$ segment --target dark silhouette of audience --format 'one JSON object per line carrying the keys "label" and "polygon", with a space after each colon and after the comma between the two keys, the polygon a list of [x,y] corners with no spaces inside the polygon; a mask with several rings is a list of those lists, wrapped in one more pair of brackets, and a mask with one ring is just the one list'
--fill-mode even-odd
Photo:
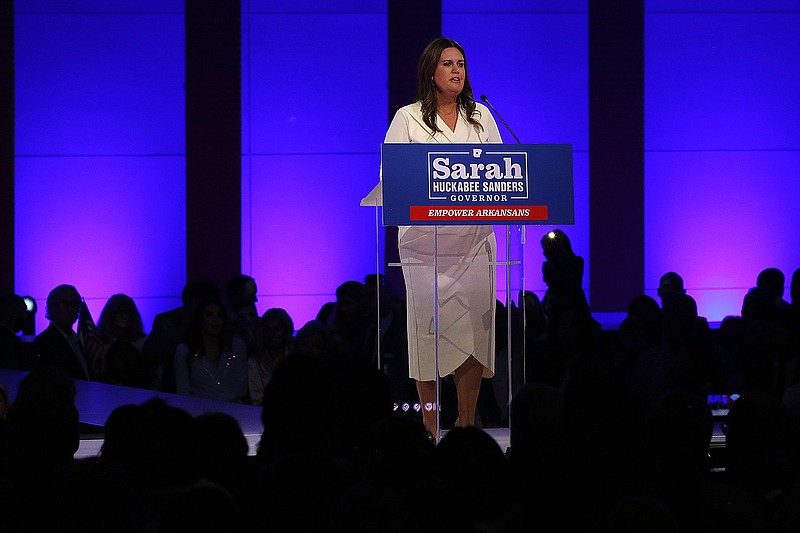
{"label": "dark silhouette of audience", "polygon": [[364,284],[358,281],[352,280],[342,283],[336,290],[336,301],[325,304],[317,315],[316,320],[324,324],[341,345],[343,351],[340,363],[348,367],[377,367],[376,353],[374,347],[374,337],[370,335],[371,327],[371,315],[376,312],[372,304],[367,302],[367,294]]}
{"label": "dark silhouette of audience", "polygon": [[393,288],[388,278],[380,274],[370,274],[364,277],[365,307],[369,324],[369,330],[367,342],[368,349],[372,350],[369,358],[379,362],[380,367],[390,380],[393,399],[399,403],[414,403],[417,399],[416,385],[408,373],[408,347],[405,302],[393,292]]}
{"label": "dark silhouette of audience", "polygon": [[108,383],[147,389],[151,386],[147,364],[141,352],[147,337],[139,311],[134,300],[128,295],[119,293],[111,296],[107,301],[101,312],[97,325],[97,332],[103,344],[103,352],[102,373],[96,379]]}
{"label": "dark silhouette of audience", "polygon": [[276,368],[274,375],[265,388],[262,403],[262,423],[271,430],[263,434],[257,454],[265,463],[281,456],[304,452],[311,453],[328,453],[339,448],[342,442],[341,427],[337,424],[340,407],[337,402],[336,387],[345,369],[331,357],[309,354],[292,354]]}
{"label": "dark silhouette of audience", "polygon": [[27,318],[27,307],[23,298],[15,293],[0,294],[0,368],[5,368],[19,370],[26,370],[30,368],[30,356],[28,348],[18,335],[22,330]]}
{"label": "dark silhouette of audience", "polygon": [[256,349],[256,329],[259,318],[256,306],[257,299],[257,285],[254,278],[245,274],[238,274],[231,277],[226,283],[227,305],[231,327],[233,334],[244,341],[250,354]]}
{"label": "dark silhouette of audience", "polygon": [[209,412],[196,417],[191,432],[191,438],[193,445],[193,467],[199,477],[218,485],[231,493],[238,502],[249,495],[251,488],[247,482],[249,464],[248,460],[249,446],[238,421],[231,415],[219,412]]}
{"label": "dark silhouette of audience", "polygon": [[628,307],[626,316],[619,325],[615,363],[619,375],[629,386],[636,362],[641,354],[648,350],[652,350],[661,344],[663,339],[663,311],[655,299],[646,295],[640,295],[632,299]]}
{"label": "dark silhouette of audience", "polygon": [[533,291],[525,291],[521,296],[519,306],[523,309],[515,311],[514,322],[514,328],[516,332],[524,323],[524,368],[522,372],[515,372],[515,377],[520,373],[524,374],[524,379],[520,382],[518,378],[514,380],[514,390],[518,390],[522,383],[539,382],[537,381],[552,382],[557,379],[552,376],[558,372],[549,358],[549,353],[547,349],[548,330],[547,317],[540,299]]}
{"label": "dark silhouette of audience", "polygon": [[228,279],[226,286],[226,293],[228,301],[228,307],[235,307],[243,303],[254,304],[258,301],[257,294],[258,290],[256,280],[251,276],[244,274],[236,274]]}
{"label": "dark silhouette of audience", "polygon": [[678,273],[671,271],[662,275],[659,281],[659,285],[657,289],[657,293],[663,305],[664,300],[674,295],[686,294],[686,290],[684,286],[684,280]]}
{"label": "dark silhouette of audience", "polygon": [[649,452],[645,458],[639,473],[636,488],[641,492],[654,494],[667,504],[686,532],[708,532],[721,529],[727,531],[764,531],[767,523],[763,507],[758,499],[734,486],[713,477],[709,469],[708,445],[713,431],[713,420],[706,396],[684,391],[673,391],[658,401],[647,417],[644,442]]}
{"label": "dark silhouette of audience", "polygon": [[6,422],[0,436],[0,481],[9,499],[3,499],[0,515],[0,526],[7,525],[9,532],[14,524],[23,526],[18,530],[43,531],[44,527],[42,510],[48,507],[47,486],[53,476],[60,468],[70,464],[79,446],[79,414],[75,406],[76,389],[73,380],[62,367],[54,365],[46,365],[31,370],[20,382],[16,396],[9,406]]}
{"label": "dark silhouette of audience", "polygon": [[756,287],[767,294],[773,308],[777,311],[785,310],[790,308],[790,304],[783,299],[785,288],[785,276],[780,269],[774,267],[770,267],[763,270],[758,274],[756,282]]}
{"label": "dark silhouette of audience", "polygon": [[248,362],[248,354],[244,341],[233,335],[229,321],[229,314],[218,299],[201,300],[192,310],[181,341],[176,348],[174,356],[174,364],[176,393],[214,400],[232,402],[249,403]]}
{"label": "dark silhouette of audience", "polygon": [[598,341],[600,325],[592,316],[582,285],[584,269],[584,259],[573,251],[569,237],[562,231],[557,229],[548,232],[540,239],[545,260],[542,265],[543,280],[547,287],[542,303],[547,326],[547,342],[545,359],[549,368],[548,382],[564,385],[570,380],[572,370],[575,366],[590,362],[594,358],[593,347]]}
{"label": "dark silhouette of audience", "polygon": [[52,366],[59,367],[74,379],[89,380],[96,376],[91,375],[92,364],[88,359],[80,338],[73,328],[79,317],[82,302],[80,294],[75,287],[66,284],[55,287],[49,294],[47,299],[46,316],[50,322],[49,326],[34,338],[32,349],[34,358],[34,366]]}
{"label": "dark silhouette of audience", "polygon": [[435,450],[435,458],[437,465],[437,473],[441,476],[445,491],[449,493],[446,498],[448,505],[450,523],[446,527],[454,531],[494,531],[503,527],[509,506],[511,491],[510,467],[505,455],[505,451],[501,449],[496,440],[483,430],[470,425],[470,427],[454,427],[444,435]]}
{"label": "dark silhouette of audience", "polygon": [[642,416],[653,405],[675,390],[689,391],[705,395],[722,392],[726,389],[725,370],[720,360],[718,351],[712,339],[710,326],[705,318],[698,315],[695,299],[683,291],[662,295],[663,303],[662,314],[663,320],[662,343],[641,352],[636,359],[630,383],[631,393]]}
{"label": "dark silhouette of audience", "polygon": [[322,322],[316,319],[309,321],[300,328],[297,332],[294,340],[290,349],[290,354],[308,355],[326,358],[330,357],[339,360],[345,358],[344,351],[345,349],[341,340]]}
{"label": "dark silhouette of audience", "polygon": [[290,353],[294,338],[294,324],[288,313],[283,308],[269,308],[257,321],[254,349],[250,354],[248,363],[249,387],[250,402],[254,405],[261,405],[264,389],[271,379],[276,367]]}
{"label": "dark silhouette of audience", "polygon": [[768,267],[759,274],[756,286],[749,290],[743,300],[741,312],[744,356],[741,387],[747,390],[756,390],[772,394],[777,400],[782,402],[785,391],[800,382],[800,324],[789,303],[782,299],[784,276],[780,270]]}
{"label": "dark silhouette of audience", "polygon": [[101,339],[104,343],[106,348],[116,341],[126,341],[136,347],[140,352],[147,337],[142,321],[141,315],[135,302],[131,297],[125,294],[118,293],[111,296],[104,305],[97,323],[97,329]]}
{"label": "dark silhouette of audience", "polygon": [[740,315],[726,315],[720,323],[716,335],[716,345],[724,371],[729,392],[742,390],[743,371],[745,364],[746,351],[744,347],[745,336],[744,321]]}
{"label": "dark silhouette of audience", "polygon": [[561,230],[556,229],[545,234],[541,240],[542,249],[545,260],[542,265],[543,280],[547,287],[542,303],[546,315],[550,321],[558,321],[562,312],[576,312],[581,315],[590,313],[588,303],[582,285],[584,270],[584,261],[582,257],[574,252],[568,236]]}
{"label": "dark silhouette of audience", "polygon": [[[257,357],[269,357],[269,372],[260,376],[262,436],[253,454],[236,419],[220,412],[193,416],[161,399],[116,408],[105,423],[102,450],[97,458],[74,460],[80,429],[73,378],[59,365],[38,365],[21,381],[17,398],[10,399],[7,420],[0,420],[0,531],[336,531],[481,532],[522,533],[530,530],[596,532],[788,532],[800,529],[800,346],[794,273],[791,303],[783,301],[782,274],[766,268],[742,302],[741,314],[727,316],[716,330],[701,315],[677,272],[668,272],[659,280],[658,299],[643,295],[633,298],[618,330],[604,331],[590,313],[581,284],[583,262],[567,245],[566,234],[543,238],[543,248],[559,243],[560,252],[548,249],[543,269],[549,289],[542,302],[533,292],[519,295],[524,309],[511,309],[512,330],[525,320],[525,382],[513,391],[508,422],[510,446],[503,451],[487,427],[447,429],[437,443],[425,430],[419,413],[394,408],[402,388],[404,304],[391,293],[379,276],[341,285],[335,301],[293,335],[294,326],[287,312],[272,308],[261,317],[249,377]],[[197,325],[207,299],[188,297],[173,323],[188,348],[173,363],[187,369],[188,355],[204,352]],[[106,352],[107,382],[126,385],[144,378],[129,371],[132,343],[117,338]],[[725,417],[713,416],[708,395],[738,393]],[[66,290],[58,296],[72,309],[77,291]],[[723,451],[712,447],[712,436],[725,439]]]}
{"label": "dark silhouette of audience", "polygon": [[206,279],[196,279],[188,282],[184,287],[181,294],[182,306],[157,314],[154,319],[150,332],[142,347],[142,352],[151,374],[152,389],[165,392],[176,392],[174,361],[175,351],[182,339],[192,311],[200,301],[211,299],[219,299],[221,295],[220,289],[213,281]]}
{"label": "dark silhouette of audience", "polygon": [[764,507],[768,518],[772,519],[782,506],[786,491],[798,471],[796,463],[797,459],[792,452],[788,439],[786,414],[780,401],[769,393],[751,391],[744,394],[732,404],[726,422],[726,456],[725,479],[729,484],[757,497]]}
{"label": "dark silhouette of audience", "polygon": [[97,379],[105,383],[115,385],[139,388],[150,388],[151,383],[149,370],[140,352],[135,345],[125,340],[116,340],[109,345],[105,353],[105,372]]}

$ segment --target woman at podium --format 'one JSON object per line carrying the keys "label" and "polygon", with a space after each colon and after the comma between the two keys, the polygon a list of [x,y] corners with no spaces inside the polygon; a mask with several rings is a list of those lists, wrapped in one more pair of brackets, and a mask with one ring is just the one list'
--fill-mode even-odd
{"label": "woman at podium", "polygon": [[[437,371],[434,305],[434,281],[438,289],[438,318],[439,340],[438,369],[439,378],[454,374],[458,401],[458,418],[455,425],[463,427],[474,425],[478,395],[482,378],[494,376],[495,334],[495,269],[496,243],[492,225],[464,226],[401,226],[398,233],[400,259],[404,263],[421,264],[426,266],[403,266],[408,310],[409,375],[415,380],[423,411],[423,420],[430,435],[436,435],[436,375]],[[463,48],[454,40],[439,38],[428,44],[419,60],[416,101],[397,110],[385,137],[384,143],[502,143],[498,128],[488,108],[474,101]],[[438,254],[439,276],[434,279],[434,248]]]}

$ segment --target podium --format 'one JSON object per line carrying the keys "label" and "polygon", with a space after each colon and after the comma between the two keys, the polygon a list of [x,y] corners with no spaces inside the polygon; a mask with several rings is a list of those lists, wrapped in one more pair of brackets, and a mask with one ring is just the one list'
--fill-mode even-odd
{"label": "podium", "polygon": [[[525,300],[524,251],[527,225],[574,225],[574,206],[571,144],[398,144],[384,143],[381,150],[381,180],[360,205],[376,207],[376,248],[381,227],[398,226],[402,235],[432,236],[432,243],[413,257],[403,256],[404,245],[401,238],[401,261],[386,266],[402,268],[407,287],[412,277],[416,294],[425,293],[425,284],[419,281],[430,279],[432,327],[430,332],[414,325],[410,331],[409,342],[417,342],[411,336],[433,334],[433,354],[421,354],[421,358],[432,355],[435,368],[436,404],[418,407],[437,411],[436,440],[440,437],[441,373],[446,371],[447,353],[460,350],[468,357],[470,342],[464,338],[472,336],[475,348],[489,349],[488,360],[494,362],[496,376],[507,378],[507,388],[502,395],[510,428],[510,407],[513,391],[525,383]],[[457,304],[465,316],[474,310],[469,307],[485,288],[498,304],[491,310],[492,322],[484,332],[473,316],[473,329],[456,327],[451,309]],[[460,255],[452,244],[464,238],[454,226],[475,229],[466,233],[483,237],[488,253],[476,254],[465,244],[466,253]],[[382,270],[379,248],[376,252],[378,272]],[[493,361],[495,356],[505,359],[505,366]],[[480,306],[487,307],[486,299],[481,297]],[[429,278],[418,273],[428,271]],[[452,279],[455,271],[460,278]]]}

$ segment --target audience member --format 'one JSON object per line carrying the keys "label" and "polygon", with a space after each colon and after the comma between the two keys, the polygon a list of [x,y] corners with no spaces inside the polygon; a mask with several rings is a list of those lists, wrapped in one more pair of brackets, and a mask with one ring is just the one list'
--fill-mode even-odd
{"label": "audience member", "polygon": [[[747,357],[743,371],[742,390],[757,390],[771,394],[780,401],[786,389],[800,382],[800,343],[798,343],[798,330],[788,309],[777,310],[773,308],[762,313],[757,311],[746,313],[748,309],[753,309],[753,299],[748,300],[746,295],[746,302],[743,306],[743,319],[745,331],[744,347]],[[747,293],[749,297],[760,289],[755,289]]]}
{"label": "audience member", "polygon": [[641,420],[650,406],[654,405],[673,391],[681,390],[701,394],[719,393],[726,390],[725,372],[712,339],[708,322],[705,318],[698,315],[695,299],[684,292],[678,291],[663,295],[663,339],[662,344],[644,351],[637,357],[630,383],[630,392],[638,409],[637,418]]}
{"label": "audience member", "polygon": [[349,367],[377,367],[376,355],[373,345],[375,340],[370,338],[370,330],[369,309],[375,308],[367,304],[364,284],[353,280],[342,283],[336,290],[336,301],[325,305],[321,309],[316,319],[324,324],[342,345],[344,358],[339,363]]}
{"label": "audience member", "polygon": [[543,480],[549,480],[556,476],[559,465],[564,461],[565,446],[564,407],[564,391],[552,385],[541,382],[528,382],[514,396],[511,403],[510,447],[508,455],[513,467],[517,483],[538,483]]}
{"label": "audience member", "polygon": [[[502,413],[499,403],[498,396],[495,386],[499,374],[504,376],[508,374],[508,360],[509,340],[508,335],[509,313],[503,302],[497,299],[496,304],[494,333],[495,331],[495,361],[501,361],[507,364],[495,366],[495,375],[490,378],[482,376],[480,382],[476,408],[475,424],[482,428],[507,427],[507,416],[504,409]],[[444,377],[448,381],[452,381],[453,391],[452,401],[454,413],[458,416],[458,389],[454,375]],[[451,427],[455,427],[458,418],[455,419]],[[443,425],[443,417],[440,417],[440,426]],[[507,367],[501,371],[498,371],[501,366]],[[443,409],[447,406],[442,402],[441,408]],[[501,394],[508,392],[503,390]]]}
{"label": "audience member", "polygon": [[[548,339],[547,318],[540,298],[533,291],[524,291],[520,300],[523,307],[523,316],[517,318],[514,324],[518,328],[519,321],[524,318],[525,344],[525,366],[524,370],[525,378],[524,383],[543,382],[552,383],[558,380],[555,376],[557,372],[556,367],[549,357],[550,353],[547,348]],[[518,390],[519,379],[514,379],[514,390]]]}
{"label": "audience member", "polygon": [[766,526],[769,522],[762,502],[751,494],[717,480],[711,476],[708,451],[713,427],[712,415],[705,396],[683,391],[674,391],[658,400],[647,417],[643,447],[647,452],[644,463],[639,465],[638,474],[639,483],[634,489],[640,494],[654,494],[667,504],[686,532],[734,531],[739,532],[767,531]]}
{"label": "audience member", "polygon": [[615,363],[618,374],[629,386],[632,374],[639,356],[646,351],[654,349],[662,343],[663,337],[663,311],[655,299],[646,295],[640,295],[632,299],[628,307],[627,314],[619,326],[617,351],[615,355]]}
{"label": "audience member", "polygon": [[527,383],[515,393],[511,402],[509,435],[510,447],[507,454],[510,464],[512,476],[512,493],[510,499],[513,505],[509,520],[512,532],[525,531],[531,519],[535,519],[543,530],[555,530],[564,526],[558,523],[565,498],[564,485],[568,483],[564,474],[566,470],[562,468],[567,459],[564,425],[564,393],[559,387],[539,381]]}
{"label": "audience member", "polygon": [[291,354],[276,368],[272,378],[265,388],[262,404],[262,424],[270,431],[265,431],[259,444],[258,455],[262,462],[269,462],[281,457],[299,453],[328,454],[340,451],[343,441],[341,431],[340,407],[336,393],[344,369],[333,358],[308,354]]}
{"label": "audience member", "polygon": [[248,275],[238,274],[229,279],[226,285],[227,307],[232,334],[244,341],[249,353],[253,352],[256,348],[256,328],[258,321],[258,311],[256,305],[257,299],[257,285],[255,279]]}
{"label": "audience member", "polygon": [[194,420],[191,435],[194,457],[192,467],[199,477],[216,484],[231,492],[240,501],[245,498],[250,487],[248,458],[249,446],[237,419],[227,413],[213,412],[199,415]]}
{"label": "audience member", "polygon": [[50,292],[47,299],[46,316],[50,321],[50,325],[33,339],[34,366],[55,366],[61,368],[73,379],[91,380],[90,367],[80,339],[72,327],[78,320],[81,304],[81,297],[76,288],[70,285],[59,285]]}
{"label": "audience member", "polygon": [[289,354],[292,344],[294,333],[294,324],[288,313],[283,308],[271,308],[266,311],[259,320],[258,324],[255,351],[250,354],[248,362],[248,375],[250,400],[253,405],[261,405],[264,389],[271,379],[276,367]]}
{"label": "audience member", "polygon": [[141,316],[135,302],[130,296],[121,293],[112,295],[107,301],[100,315],[97,326],[99,337],[103,345],[103,368],[99,380],[109,383],[140,388],[151,388],[151,383],[147,366],[141,351],[147,336],[144,330]]}
{"label": "audience member", "polygon": [[228,302],[228,307],[233,308],[243,304],[254,304],[258,301],[257,294],[257,285],[254,278],[245,274],[237,274],[228,279],[226,286],[226,291]]}
{"label": "audience member", "polygon": [[140,352],[134,344],[124,340],[116,340],[108,346],[105,356],[105,373],[98,379],[103,382],[116,385],[139,388],[150,388],[151,383],[148,369]]}
{"label": "audience member", "polygon": [[48,503],[46,488],[57,470],[72,462],[79,445],[79,416],[75,404],[76,389],[73,380],[62,368],[55,366],[44,366],[31,370],[19,383],[17,394],[8,411],[7,429],[0,457],[0,478],[7,477],[15,488],[13,496],[17,506],[13,513],[20,513],[29,520],[29,531],[44,531],[44,517],[40,511]]}
{"label": "audience member", "polygon": [[447,498],[450,519],[452,523],[448,527],[455,531],[491,531],[500,530],[504,524],[510,493],[510,474],[508,462],[503,451],[494,438],[480,428],[472,427],[456,427],[448,431],[441,439],[435,450],[437,468],[450,494]]}
{"label": "audience member", "polygon": [[661,343],[663,335],[663,311],[659,306],[655,299],[646,295],[640,295],[632,299],[628,307],[626,318],[639,318],[644,328],[643,333],[644,348],[652,347]]}
{"label": "audience member", "polygon": [[784,310],[789,308],[790,304],[783,299],[785,288],[785,276],[781,270],[774,267],[763,269],[757,276],[756,287],[763,289],[768,296],[768,300],[772,302],[772,306],[777,310]]}
{"label": "audience member", "polygon": [[338,499],[347,486],[348,481],[335,457],[326,453],[312,452],[302,447],[290,454],[278,456],[268,462],[259,470],[256,485],[256,498],[258,503],[254,510],[257,530],[272,533],[328,533],[332,531],[350,532],[346,521],[341,528],[335,529],[333,523]]}
{"label": "audience member", "polygon": [[154,319],[150,332],[142,347],[142,354],[150,370],[153,389],[165,392],[175,392],[175,370],[173,366],[175,351],[182,339],[191,313],[201,300],[214,299],[220,299],[220,289],[213,281],[206,279],[196,279],[188,282],[184,287],[181,294],[182,306],[157,314]]}
{"label": "audience member", "polygon": [[210,300],[198,303],[191,314],[181,343],[177,346],[174,358],[176,393],[210,399],[232,402],[246,402],[248,397],[248,355],[244,342],[231,334],[227,313],[220,300]]}
{"label": "audience member", "polygon": [[716,345],[725,374],[728,391],[733,392],[742,391],[743,371],[746,367],[745,332],[744,321],[740,315],[727,315],[720,323],[716,337]]}
{"label": "audience member", "polygon": [[541,239],[541,243],[545,260],[542,265],[543,279],[547,287],[542,303],[547,322],[547,359],[551,366],[550,382],[563,387],[569,381],[572,369],[577,365],[588,363],[594,359],[596,345],[601,326],[592,316],[581,284],[584,270],[584,259],[573,251],[569,238],[563,231],[556,229],[545,234]]}
{"label": "audience member", "polygon": [[542,265],[543,280],[547,287],[542,303],[546,314],[549,320],[557,320],[561,311],[565,309],[574,310],[582,314],[589,314],[589,308],[582,285],[582,280],[584,272],[584,261],[582,257],[574,253],[569,238],[563,231],[556,229],[545,234],[541,239],[541,243],[545,260]]}
{"label": "audience member", "polygon": [[791,464],[792,458],[788,448],[786,414],[779,400],[770,394],[759,392],[745,392],[731,406],[726,421],[726,449],[725,478],[728,483],[757,497],[763,503],[770,519],[783,504],[783,499],[798,472],[797,465]]}
{"label": "audience member", "polygon": [[670,271],[662,275],[659,281],[659,285],[657,290],[657,294],[661,300],[663,307],[664,300],[674,295],[686,294],[686,290],[684,286],[684,280],[678,273]]}
{"label": "audience member", "polygon": [[415,382],[409,376],[405,302],[394,294],[392,286],[388,278],[380,274],[370,274],[365,277],[364,284],[366,307],[371,309],[367,317],[370,327],[370,335],[369,344],[374,352],[379,344],[379,366],[390,379],[393,399],[398,403],[413,403],[418,400]]}
{"label": "audience member", "polygon": [[0,368],[5,368],[19,370],[27,370],[30,366],[28,350],[18,334],[22,329],[27,317],[27,307],[23,298],[16,294],[8,293],[0,296]]}
{"label": "audience member", "polygon": [[[441,509],[453,509],[452,502],[453,491],[444,481],[437,468],[436,446],[421,419],[394,415],[380,418],[366,434],[364,444],[360,450],[356,473],[361,475],[356,480],[363,480],[367,488],[383,489],[387,495],[400,505],[411,531],[453,531],[454,521]],[[346,505],[353,501],[352,492],[349,499],[342,502]],[[339,531],[347,531],[346,521]]]}
{"label": "audience member", "polygon": [[99,461],[95,458],[90,457],[79,459],[66,464],[55,471],[44,488],[44,496],[38,512],[43,516],[43,531],[71,533],[121,533],[132,530],[128,527],[134,520],[137,492],[130,473],[119,465]]}
{"label": "audience member", "polygon": [[141,316],[134,300],[126,294],[114,294],[107,301],[101,312],[97,325],[98,332],[107,349],[112,343],[119,340],[129,342],[141,351],[147,336],[144,330]]}
{"label": "audience member", "polygon": [[229,321],[232,335],[241,339],[244,343],[248,353],[252,353],[256,351],[257,347],[257,341],[259,317],[255,303],[240,302],[228,308]]}
{"label": "audience member", "polygon": [[576,308],[566,307],[559,311],[558,319],[554,321],[549,321],[548,332],[548,344],[549,356],[556,366],[556,384],[563,387],[567,387],[576,371],[582,372],[593,366],[604,366],[612,364],[606,358],[606,354],[600,349],[601,345],[600,340],[601,326],[591,315],[581,310],[580,306]]}
{"label": "audience member", "polygon": [[290,349],[290,355],[307,355],[324,358],[331,358],[338,360],[344,357],[342,345],[341,341],[333,335],[330,329],[328,329],[324,323],[318,320],[311,320],[302,326],[297,332],[294,340]]}
{"label": "audience member", "polygon": [[365,368],[350,368],[343,371],[335,393],[338,400],[335,404],[339,409],[339,418],[342,428],[342,454],[349,457],[360,452],[366,442],[366,437],[373,426],[383,419],[393,415],[393,405],[391,393],[391,383],[387,375],[378,368]]}
{"label": "audience member", "polygon": [[195,462],[192,451],[194,418],[184,410],[170,405],[163,399],[155,397],[141,404],[129,404],[118,407],[111,412],[105,424],[105,436],[98,459],[103,462],[110,462],[125,468],[131,477],[138,491],[153,491],[152,496],[157,496],[160,489],[184,487],[197,481],[198,476],[194,468]]}

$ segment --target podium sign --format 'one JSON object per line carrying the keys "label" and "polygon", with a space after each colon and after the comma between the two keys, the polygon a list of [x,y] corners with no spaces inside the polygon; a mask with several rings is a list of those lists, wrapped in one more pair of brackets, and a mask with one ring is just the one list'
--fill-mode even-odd
{"label": "podium sign", "polygon": [[506,224],[570,225],[574,223],[574,206],[571,144],[412,144],[384,143],[382,152],[383,226],[417,225],[483,225]]}

